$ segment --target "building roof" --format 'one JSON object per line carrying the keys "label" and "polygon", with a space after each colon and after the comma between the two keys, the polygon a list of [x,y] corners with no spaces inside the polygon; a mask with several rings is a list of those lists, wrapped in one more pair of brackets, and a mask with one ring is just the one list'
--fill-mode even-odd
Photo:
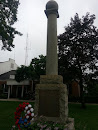
{"label": "building roof", "polygon": [[12,70],[10,71],[0,75],[0,80],[5,80],[10,79],[10,75],[15,75],[16,74],[16,70]]}
{"label": "building roof", "polygon": [[9,60],[7,61],[0,62],[1,63],[3,63],[8,62],[12,60],[15,61],[14,59],[9,58]]}
{"label": "building roof", "polygon": [[10,85],[30,85],[29,80],[25,80],[20,82],[17,82],[14,78],[16,77],[12,77],[16,74],[16,70],[12,70],[10,71],[0,75],[0,80],[2,81],[6,81],[7,83],[5,84]]}

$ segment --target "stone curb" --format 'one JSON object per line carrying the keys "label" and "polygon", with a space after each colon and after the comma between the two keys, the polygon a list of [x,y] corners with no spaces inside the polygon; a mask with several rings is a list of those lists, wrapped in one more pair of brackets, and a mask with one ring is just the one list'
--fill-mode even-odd
{"label": "stone curb", "polygon": [[25,100],[13,99],[0,99],[0,101],[12,101],[25,102],[36,102],[33,100]]}

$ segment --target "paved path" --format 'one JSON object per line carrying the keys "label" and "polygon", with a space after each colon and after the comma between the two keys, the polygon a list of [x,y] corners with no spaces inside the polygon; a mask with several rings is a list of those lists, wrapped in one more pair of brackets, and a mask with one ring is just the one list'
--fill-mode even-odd
{"label": "paved path", "polygon": [[[16,98],[11,98],[9,99],[0,99],[0,101],[12,101],[25,102],[35,102],[35,100],[20,100]],[[85,104],[92,105],[98,105],[98,104],[94,103],[87,103]],[[72,102],[68,102],[68,103],[73,104],[82,104],[80,103]]]}
{"label": "paved path", "polygon": [[34,100],[20,100],[16,98],[11,98],[9,99],[0,99],[0,101],[12,101],[25,102],[34,102]]}
{"label": "paved path", "polygon": [[[91,105],[98,105],[98,103],[86,103],[84,104]],[[80,104],[82,103],[73,102],[69,102],[67,103],[74,104]]]}

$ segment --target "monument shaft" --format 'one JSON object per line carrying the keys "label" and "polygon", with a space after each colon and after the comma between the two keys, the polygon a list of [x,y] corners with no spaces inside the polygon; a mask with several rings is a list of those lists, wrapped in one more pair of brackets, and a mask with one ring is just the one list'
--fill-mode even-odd
{"label": "monument shaft", "polygon": [[47,50],[46,65],[46,75],[58,75],[58,64],[57,49],[57,18],[56,14],[50,14],[49,16],[48,14],[48,19],[47,28],[48,26],[47,31]]}
{"label": "monument shaft", "polygon": [[58,10],[58,5],[54,2],[56,1],[50,1],[51,3],[46,5],[46,8],[45,13],[47,17],[47,49],[46,64],[46,75],[58,75],[58,63],[57,48],[57,18],[59,17]]}

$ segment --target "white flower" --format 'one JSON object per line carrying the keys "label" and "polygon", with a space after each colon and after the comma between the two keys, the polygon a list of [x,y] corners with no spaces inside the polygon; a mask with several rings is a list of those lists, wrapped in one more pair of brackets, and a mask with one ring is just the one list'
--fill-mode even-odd
{"label": "white flower", "polygon": [[34,113],[32,113],[31,115],[33,118],[34,114]]}
{"label": "white flower", "polygon": [[12,128],[15,128],[17,126],[13,125]]}
{"label": "white flower", "polygon": [[28,115],[30,112],[30,110],[28,110],[27,113]]}
{"label": "white flower", "polygon": [[34,118],[32,118],[32,121],[34,121]]}
{"label": "white flower", "polygon": [[26,106],[25,109],[26,111],[28,108],[28,106]]}
{"label": "white flower", "polygon": [[26,110],[23,111],[26,113]]}
{"label": "white flower", "polygon": [[30,104],[27,106],[30,108],[33,106]]}
{"label": "white flower", "polygon": [[32,108],[29,110],[32,112],[35,110]]}
{"label": "white flower", "polygon": [[30,116],[26,116],[26,119],[30,118],[28,117]]}

